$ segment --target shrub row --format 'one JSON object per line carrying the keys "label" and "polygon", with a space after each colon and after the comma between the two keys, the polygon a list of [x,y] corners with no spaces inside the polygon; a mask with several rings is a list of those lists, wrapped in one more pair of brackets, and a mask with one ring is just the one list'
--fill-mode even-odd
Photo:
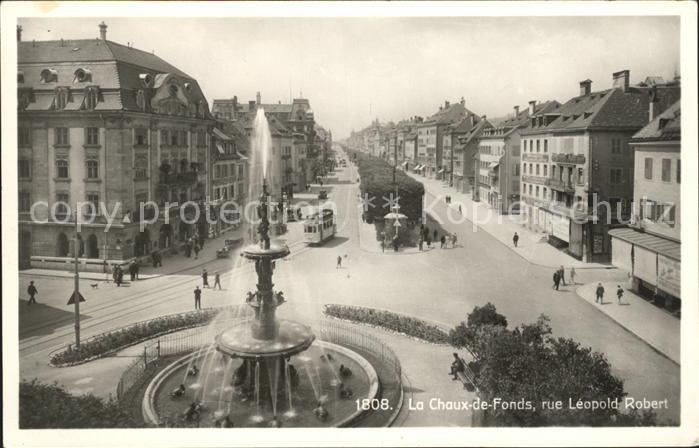
{"label": "shrub row", "polygon": [[101,334],[82,342],[79,350],[70,345],[64,350],[53,354],[50,358],[50,366],[61,367],[79,364],[111,354],[122,349],[149,339],[159,335],[192,327],[204,325],[212,321],[222,308],[209,308],[201,310],[180,314],[164,316],[130,325],[121,329]]}
{"label": "shrub row", "polygon": [[423,184],[410,177],[400,168],[395,170],[396,186],[393,182],[394,167],[385,160],[371,155],[359,152],[350,152],[350,156],[354,158],[356,153],[357,167],[362,181],[360,185],[362,196],[368,195],[369,198],[374,198],[373,207],[369,207],[365,214],[369,222],[376,220],[382,220],[385,215],[391,211],[387,199],[394,195],[397,185],[398,195],[398,201],[401,208],[401,213],[405,214],[409,220],[416,222],[421,218],[423,197],[425,191]]}
{"label": "shrub row", "polygon": [[362,307],[332,304],[327,304],[324,311],[326,315],[346,320],[378,326],[394,331],[429,342],[442,344],[448,342],[448,334],[436,326],[428,323],[420,319],[395,313],[388,311]]}

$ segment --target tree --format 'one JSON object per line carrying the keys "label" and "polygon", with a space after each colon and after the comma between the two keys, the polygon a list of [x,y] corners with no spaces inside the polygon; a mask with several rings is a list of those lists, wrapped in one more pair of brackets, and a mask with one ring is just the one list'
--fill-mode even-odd
{"label": "tree", "polygon": [[48,428],[59,429],[96,428],[133,428],[144,427],[143,421],[136,419],[113,399],[104,400],[91,394],[85,394],[81,396],[73,396],[56,383],[52,385],[44,384],[35,379],[30,382],[21,380],[19,392],[19,425],[21,429],[44,429]]}
{"label": "tree", "polygon": [[497,313],[495,306],[489,302],[481,307],[476,306],[472,312],[467,317],[467,321],[459,324],[449,333],[449,341],[451,345],[460,348],[468,348],[473,350],[476,343],[476,337],[480,332],[484,331],[483,326],[490,326],[507,328],[507,320],[504,315]]}
{"label": "tree", "polygon": [[[534,324],[525,324],[511,330],[507,328],[507,319],[497,312],[494,306],[489,303],[482,307],[476,307],[467,319],[450,332],[450,340],[453,345],[470,349],[476,359],[468,365],[475,376],[475,380],[481,400],[492,403],[498,400],[506,404],[487,409],[485,417],[486,424],[496,426],[628,426],[657,424],[655,413],[623,412],[623,406],[609,406],[597,409],[572,408],[579,400],[583,403],[621,403],[626,394],[623,387],[623,381],[612,374],[610,364],[603,354],[595,352],[571,339],[552,337],[548,316],[541,315]],[[556,410],[543,405],[561,401],[562,407]]]}

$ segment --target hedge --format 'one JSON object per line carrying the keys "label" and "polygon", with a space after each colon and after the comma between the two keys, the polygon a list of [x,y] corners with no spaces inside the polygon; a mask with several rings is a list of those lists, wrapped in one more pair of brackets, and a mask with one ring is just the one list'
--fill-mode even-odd
{"label": "hedge", "polygon": [[223,308],[210,308],[202,310],[198,310],[180,314],[164,316],[130,325],[121,329],[101,334],[82,342],[79,350],[70,345],[64,350],[53,354],[50,358],[50,365],[57,367],[69,366],[83,363],[106,356],[130,346],[160,335],[193,327],[204,325],[212,321]]}
{"label": "hedge", "polygon": [[378,326],[432,343],[444,344],[448,343],[448,334],[436,326],[428,323],[420,319],[384,310],[379,310],[370,308],[346,305],[328,304],[323,308],[326,315],[350,321]]}
{"label": "hedge", "polygon": [[423,184],[410,177],[400,169],[395,169],[396,186],[393,182],[394,167],[383,159],[362,152],[350,152],[350,156],[354,159],[356,154],[356,160],[361,181],[360,186],[362,197],[374,198],[373,205],[366,210],[366,216],[369,222],[376,220],[382,220],[385,215],[391,212],[388,200],[395,193],[397,184],[400,212],[406,215],[412,222],[417,222],[421,219],[423,198],[425,191]]}

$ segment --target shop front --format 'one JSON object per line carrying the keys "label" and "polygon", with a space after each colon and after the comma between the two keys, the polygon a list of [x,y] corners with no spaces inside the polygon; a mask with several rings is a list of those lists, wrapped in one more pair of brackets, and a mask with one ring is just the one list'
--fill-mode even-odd
{"label": "shop front", "polygon": [[681,243],[661,236],[644,232],[638,229],[628,228],[610,230],[612,250],[612,264],[629,273],[631,278],[631,287],[636,293],[654,301],[654,303],[671,311],[678,311],[681,304]]}

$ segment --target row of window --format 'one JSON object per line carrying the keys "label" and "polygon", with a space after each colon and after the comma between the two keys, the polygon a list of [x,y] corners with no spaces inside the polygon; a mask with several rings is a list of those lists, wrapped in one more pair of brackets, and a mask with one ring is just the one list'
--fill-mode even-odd
{"label": "row of window", "polygon": [[[538,140],[522,140],[522,144],[523,152],[534,152],[534,147],[536,148],[536,152],[541,152],[542,145],[541,140],[537,139]],[[548,152],[548,140],[544,138],[543,143],[543,152],[546,153]]]}
{"label": "row of window", "polygon": [[228,164],[219,164],[215,165],[214,170],[214,179],[218,179],[230,177],[242,179],[244,176],[244,165],[238,165],[238,168],[236,172],[236,166],[233,162]]}
{"label": "row of window", "polygon": [[[161,142],[175,146],[187,146],[187,131],[179,130],[161,130]],[[70,145],[70,135],[69,128],[63,127],[56,127],[54,130],[54,144],[65,146]],[[85,144],[95,146],[100,144],[100,129],[96,127],[88,127],[84,129],[84,138]],[[32,142],[31,133],[31,128],[27,127],[18,127],[18,144],[21,146],[31,146]],[[134,131],[134,144],[143,146],[148,144],[148,129],[142,128],[136,128]],[[202,129],[192,135],[194,144],[198,146],[206,146],[206,134]]]}
{"label": "row of window", "polygon": [[[56,193],[55,199],[56,197],[55,212],[56,216],[65,216],[68,212],[68,204],[71,204],[70,199],[70,193],[62,191]],[[91,210],[87,205],[83,211],[87,214],[90,210],[96,215],[100,214],[99,192],[87,192],[85,195],[85,202],[92,204]],[[31,194],[26,191],[19,191],[18,208],[20,213],[29,213],[31,210]]]}
{"label": "row of window", "polygon": [[544,200],[549,200],[549,190],[546,186],[542,187],[542,186],[523,183],[522,186],[522,193],[531,197]]}
{"label": "row of window", "polygon": [[[59,155],[56,159],[56,178],[63,179],[69,179],[69,163],[67,158]],[[29,179],[32,177],[31,168],[31,161],[27,159],[18,159],[18,177],[21,179]],[[90,159],[85,162],[86,168],[86,177],[89,179],[99,179],[99,162],[95,159]]]}
{"label": "row of window", "polygon": [[[661,159],[661,180],[664,182],[672,182],[672,160],[668,158]],[[650,157],[644,158],[644,177],[648,180],[653,180],[653,175],[654,159]],[[681,160],[677,158],[675,166],[675,180],[679,185],[681,182]]]}
{"label": "row of window", "polygon": [[221,199],[224,200],[233,199],[236,197],[235,192],[235,184],[230,184],[230,185],[218,187],[214,188],[214,199],[217,200]]}
{"label": "row of window", "polygon": [[639,214],[640,218],[657,223],[665,223],[671,227],[675,227],[675,212],[676,214],[675,204],[661,203],[643,198],[641,201],[639,209]]}

